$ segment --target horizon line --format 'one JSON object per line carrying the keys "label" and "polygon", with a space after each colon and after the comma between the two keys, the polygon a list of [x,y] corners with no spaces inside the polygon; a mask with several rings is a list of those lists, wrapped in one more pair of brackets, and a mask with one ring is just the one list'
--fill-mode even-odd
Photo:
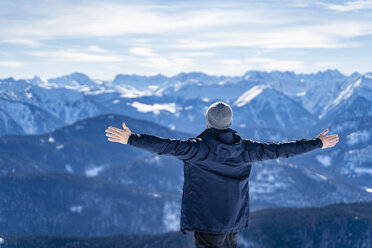
{"label": "horizon line", "polygon": [[113,79],[107,79],[93,78],[89,76],[89,74],[79,71],[75,71],[57,76],[51,77],[46,78],[35,74],[31,77],[20,77],[12,76],[0,78],[0,80],[12,79],[16,81],[21,80],[27,80],[36,78],[40,78],[42,80],[47,80],[59,78],[75,74],[81,74],[87,77],[92,80],[109,81],[114,81],[117,77],[121,75],[128,76],[136,76],[149,78],[150,77],[162,76],[168,78],[172,78],[177,76],[181,74],[192,74],[194,73],[199,74],[203,74],[208,76],[223,77],[230,78],[239,77],[243,77],[250,72],[254,72],[265,73],[269,74],[272,73],[288,73],[296,75],[296,76],[301,75],[315,75],[321,73],[331,72],[335,72],[341,74],[342,76],[349,77],[355,74],[362,75],[372,73],[372,71],[364,72],[366,73],[361,73],[357,71],[351,72],[353,73],[348,74],[341,72],[338,68],[333,69],[329,69],[319,70],[318,71],[305,73],[306,72],[297,72],[293,70],[249,70],[244,73],[240,75],[212,74],[206,73],[202,71],[188,71],[190,72],[182,71],[172,75],[167,76],[166,74],[158,73],[151,74],[123,73],[117,73]]}

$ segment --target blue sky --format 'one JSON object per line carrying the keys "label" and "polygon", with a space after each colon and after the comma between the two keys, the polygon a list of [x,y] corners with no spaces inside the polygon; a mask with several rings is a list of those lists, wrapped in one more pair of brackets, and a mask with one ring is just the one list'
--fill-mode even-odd
{"label": "blue sky", "polygon": [[338,69],[346,75],[356,71],[363,73],[372,70],[372,0],[344,1],[219,1],[76,1],[36,1],[0,0],[0,77],[30,78],[36,75],[46,78],[59,76],[77,71],[85,73],[94,78],[110,80],[120,73],[150,75],[161,73],[170,76],[182,72],[198,71],[219,75],[241,75],[250,70],[286,70],[306,73],[329,69]]}

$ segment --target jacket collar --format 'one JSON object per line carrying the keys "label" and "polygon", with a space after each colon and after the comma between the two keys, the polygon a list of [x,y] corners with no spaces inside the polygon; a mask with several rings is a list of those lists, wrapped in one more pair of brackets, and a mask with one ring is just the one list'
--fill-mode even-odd
{"label": "jacket collar", "polygon": [[212,134],[229,133],[237,133],[236,131],[230,128],[224,129],[218,129],[214,128],[210,127],[212,128],[206,128],[202,133],[197,136],[197,138],[198,138],[206,134]]}

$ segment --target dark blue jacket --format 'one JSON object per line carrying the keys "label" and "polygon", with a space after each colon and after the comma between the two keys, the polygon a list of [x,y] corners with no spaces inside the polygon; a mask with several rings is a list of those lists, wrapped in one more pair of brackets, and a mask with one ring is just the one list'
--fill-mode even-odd
{"label": "dark blue jacket", "polygon": [[175,156],[184,162],[184,182],[182,200],[180,228],[182,232],[196,230],[202,232],[221,234],[240,230],[247,227],[249,222],[249,188],[248,181],[251,169],[251,163],[271,159],[282,157],[286,158],[322,147],[322,142],[319,138],[298,140],[285,143],[259,142],[242,138],[232,128],[221,130],[213,128],[208,128],[195,138],[190,138],[186,141],[179,139],[162,138],[147,134],[133,134],[129,137],[128,144],[155,153]]}

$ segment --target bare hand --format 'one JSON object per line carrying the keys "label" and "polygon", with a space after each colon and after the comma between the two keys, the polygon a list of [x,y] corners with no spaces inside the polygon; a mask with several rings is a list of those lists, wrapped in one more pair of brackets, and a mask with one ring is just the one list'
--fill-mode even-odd
{"label": "bare hand", "polygon": [[106,129],[106,136],[110,138],[107,139],[112,142],[118,142],[123,144],[127,144],[130,136],[132,134],[130,129],[126,126],[124,122],[122,124],[123,130],[111,126]]}
{"label": "bare hand", "polygon": [[325,135],[329,130],[328,128],[325,130],[320,134],[316,137],[321,139],[323,144],[322,149],[332,147],[336,145],[337,142],[338,144],[339,138],[337,134],[336,134],[329,136],[325,136]]}

